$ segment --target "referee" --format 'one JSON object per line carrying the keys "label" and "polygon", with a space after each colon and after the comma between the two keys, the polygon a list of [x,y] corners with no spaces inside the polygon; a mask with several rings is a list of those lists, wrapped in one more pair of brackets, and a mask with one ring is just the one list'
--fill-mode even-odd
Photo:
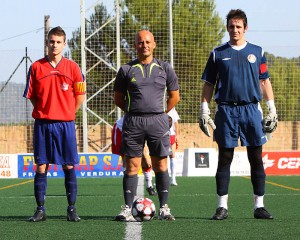
{"label": "referee", "polygon": [[[138,179],[138,172],[140,168],[143,151],[146,141],[148,146],[153,168],[156,178],[156,183],[160,207],[158,218],[162,220],[175,220],[167,204],[170,185],[168,171],[167,156],[171,155],[169,124],[167,112],[171,110],[179,101],[179,90],[178,79],[174,71],[170,65],[153,57],[153,52],[156,46],[153,34],[147,30],[141,30],[136,34],[134,46],[137,53],[138,58],[122,66],[119,70],[116,77],[114,88],[115,96],[114,94],[115,104],[125,112],[122,134],[123,139],[122,144],[122,151],[125,157],[126,167],[123,180],[123,189],[125,204],[122,208],[120,214],[116,216],[115,220],[122,221],[134,221],[131,211],[133,201],[136,194]],[[168,99],[166,100],[166,91]]]}
{"label": "referee", "polygon": [[[250,43],[245,40],[245,33],[248,28],[246,15],[242,10],[238,9],[229,11],[227,18],[227,30],[229,34],[230,41],[214,49],[211,53],[207,62],[202,78],[204,82],[201,99],[202,103],[202,110],[200,120],[200,129],[209,137],[208,124],[214,129],[214,140],[217,142],[219,151],[216,180],[218,199],[218,207],[212,219],[217,220],[222,220],[227,218],[228,214],[228,190],[230,178],[230,167],[234,153],[234,148],[238,146],[239,140],[242,146],[246,146],[251,169],[251,181],[253,186],[254,198],[254,217],[261,219],[273,219],[272,215],[265,209],[263,200],[265,191],[265,173],[262,158],[262,145],[266,143],[267,139],[265,133],[267,129],[270,132],[274,131],[277,125],[277,117],[273,92],[266,63],[266,57],[261,47]],[[215,124],[209,116],[210,112],[208,105],[213,95],[214,88],[216,88],[215,93],[215,100],[218,105],[215,117]],[[263,96],[266,101],[269,111],[264,121],[260,104]],[[264,126],[264,122],[269,123]]]}

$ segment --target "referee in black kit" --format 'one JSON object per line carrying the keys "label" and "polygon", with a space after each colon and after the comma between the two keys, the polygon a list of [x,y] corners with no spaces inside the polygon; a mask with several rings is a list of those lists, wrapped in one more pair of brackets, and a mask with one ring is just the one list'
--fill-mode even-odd
{"label": "referee in black kit", "polygon": [[122,133],[123,138],[122,145],[122,150],[126,164],[123,181],[123,189],[125,204],[122,208],[121,212],[114,218],[118,221],[135,221],[131,213],[131,209],[134,198],[136,194],[138,181],[138,174],[141,164],[141,159],[145,143],[147,142],[154,172],[156,177],[156,184],[160,205],[158,219],[163,220],[175,220],[175,217],[171,214],[170,209],[167,204],[170,184],[168,171],[167,156],[171,155],[169,124],[167,112],[171,110],[179,101],[179,90],[178,79],[172,67],[167,63],[154,58],[153,54],[156,44],[153,34],[148,30],[141,30],[136,34],[134,46],[137,52],[137,59],[134,60],[122,66],[119,70],[116,77],[114,88],[115,96],[114,94],[115,104],[125,112],[125,116]]}

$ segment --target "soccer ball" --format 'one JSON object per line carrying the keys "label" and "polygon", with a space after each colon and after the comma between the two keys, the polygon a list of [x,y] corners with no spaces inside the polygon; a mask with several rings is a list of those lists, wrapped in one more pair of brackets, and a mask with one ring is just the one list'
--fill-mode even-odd
{"label": "soccer ball", "polygon": [[148,221],[152,220],[154,216],[156,211],[155,206],[152,200],[148,198],[137,198],[133,203],[131,211],[133,216],[134,217],[136,221],[140,222],[144,221]]}

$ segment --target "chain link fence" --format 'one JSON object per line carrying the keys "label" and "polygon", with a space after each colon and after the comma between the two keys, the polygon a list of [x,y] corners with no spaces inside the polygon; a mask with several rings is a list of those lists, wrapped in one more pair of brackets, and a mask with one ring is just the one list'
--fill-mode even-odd
{"label": "chain link fence", "polygon": [[[141,29],[148,29],[153,32],[157,45],[154,57],[170,62],[173,66],[179,78],[181,100],[176,108],[181,118],[180,123],[181,129],[179,151],[191,147],[218,147],[215,143],[200,131],[198,125],[200,98],[202,87],[201,75],[210,52],[213,48],[222,43],[222,39],[226,34],[224,21],[215,10],[215,4],[213,0],[194,1],[180,0],[173,0],[171,4],[166,0],[124,0],[115,1],[115,8],[109,8],[99,0],[85,11],[85,59],[81,55],[81,26],[73,30],[72,36],[67,36],[69,51],[66,56],[71,58],[81,65],[84,60],[86,65],[87,101],[86,107],[87,119],[83,118],[82,110],[77,115],[76,123],[78,136],[78,149],[83,152],[83,141],[88,143],[88,152],[101,152],[110,151],[111,127],[120,114],[113,101],[113,85],[115,76],[119,66],[135,58],[133,43],[137,31]],[[0,59],[7,59],[6,65],[10,67],[13,77],[0,75],[0,135],[0,153],[9,153],[32,152],[32,127],[33,121],[31,117],[32,105],[22,97],[25,84],[27,71],[31,62],[43,57],[43,49],[34,52],[29,49],[27,56],[25,51],[0,51]],[[300,99],[298,94],[300,73],[300,58],[287,58],[275,55],[271,52],[267,52],[268,65],[275,94],[275,100],[279,116],[279,125],[271,141],[266,144],[264,149],[280,151],[299,150],[299,113]],[[87,122],[87,135],[83,134],[84,120]],[[215,104],[211,103],[211,111],[215,111]],[[262,102],[263,111],[266,111],[266,104]],[[291,48],[294,46],[285,46]]]}

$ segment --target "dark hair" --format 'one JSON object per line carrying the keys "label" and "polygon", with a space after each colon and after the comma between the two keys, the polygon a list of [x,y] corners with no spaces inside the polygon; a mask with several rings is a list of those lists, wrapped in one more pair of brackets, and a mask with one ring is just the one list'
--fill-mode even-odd
{"label": "dark hair", "polygon": [[226,17],[227,21],[227,25],[226,25],[228,28],[229,22],[232,19],[239,19],[243,20],[244,26],[245,28],[247,25],[247,17],[245,13],[245,12],[240,9],[233,9],[231,10],[230,10]]}
{"label": "dark hair", "polygon": [[66,39],[66,34],[64,30],[59,26],[56,27],[51,29],[48,34],[48,40],[51,34],[52,35],[63,36],[64,38],[64,42]]}

